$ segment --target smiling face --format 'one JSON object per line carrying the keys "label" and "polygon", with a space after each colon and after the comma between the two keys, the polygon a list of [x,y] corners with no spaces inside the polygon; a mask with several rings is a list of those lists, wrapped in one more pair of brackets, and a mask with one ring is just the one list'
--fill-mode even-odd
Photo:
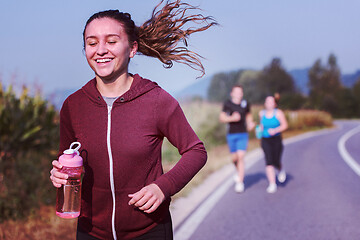
{"label": "smiling face", "polygon": [[85,44],[85,52],[88,63],[95,73],[97,78],[99,78],[105,81],[114,81],[122,75],[128,73],[128,66],[130,58],[134,57],[137,50],[137,43],[135,42],[130,47],[127,35],[124,30],[122,24],[118,21],[111,18],[98,18],[89,23],[86,28],[84,36]]}
{"label": "smiling face", "polygon": [[265,103],[264,105],[267,110],[271,110],[277,107],[276,106],[275,98],[271,96],[269,96],[265,99]]}

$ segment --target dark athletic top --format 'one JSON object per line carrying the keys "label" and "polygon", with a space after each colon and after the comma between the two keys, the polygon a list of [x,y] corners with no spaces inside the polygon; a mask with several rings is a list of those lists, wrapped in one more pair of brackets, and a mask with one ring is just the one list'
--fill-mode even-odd
{"label": "dark athletic top", "polygon": [[250,104],[246,100],[242,100],[240,104],[234,104],[231,100],[227,100],[224,104],[223,106],[223,110],[221,110],[229,115],[230,115],[234,112],[239,112],[241,116],[241,117],[240,121],[236,122],[230,122],[229,124],[228,133],[242,133],[247,132],[246,125],[246,116],[250,111]]}

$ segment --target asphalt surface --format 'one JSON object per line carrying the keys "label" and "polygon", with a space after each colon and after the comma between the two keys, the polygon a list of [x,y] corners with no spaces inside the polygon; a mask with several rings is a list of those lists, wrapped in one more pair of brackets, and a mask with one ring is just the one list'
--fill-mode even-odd
{"label": "asphalt surface", "polygon": [[[179,235],[175,230],[175,240],[223,240],[241,239],[254,240],[262,239],[273,240],[292,239],[290,240],[323,239],[329,240],[336,239],[353,240],[360,239],[360,177],[344,160],[338,146],[339,141],[345,134],[360,125],[360,121],[339,121],[336,129],[321,132],[305,139],[286,144],[283,156],[283,163],[288,175],[287,181],[283,184],[278,184],[278,192],[269,195],[266,191],[268,183],[265,175],[264,160],[257,161],[254,165],[247,170],[245,180],[246,192],[238,194],[233,191],[233,182],[229,179],[224,181],[222,191],[217,186],[213,194],[217,194],[217,198],[209,206],[201,218],[191,220],[191,216],[183,224],[193,228],[188,235]],[[345,143],[345,148],[355,161],[360,165],[360,131],[350,136]],[[211,194],[208,199],[212,198]]]}

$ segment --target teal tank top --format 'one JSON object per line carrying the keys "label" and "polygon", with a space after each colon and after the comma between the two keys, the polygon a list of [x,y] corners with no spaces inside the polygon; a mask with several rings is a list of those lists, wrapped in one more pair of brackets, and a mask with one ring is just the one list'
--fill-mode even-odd
{"label": "teal tank top", "polygon": [[[264,109],[263,112],[262,117],[260,121],[263,127],[263,130],[262,137],[266,138],[273,137],[268,133],[268,129],[275,128],[280,126],[280,122],[276,117],[276,113],[277,109],[274,109],[274,112],[272,117],[268,118],[266,117]],[[272,136],[277,136],[281,134],[279,133],[278,133]]]}

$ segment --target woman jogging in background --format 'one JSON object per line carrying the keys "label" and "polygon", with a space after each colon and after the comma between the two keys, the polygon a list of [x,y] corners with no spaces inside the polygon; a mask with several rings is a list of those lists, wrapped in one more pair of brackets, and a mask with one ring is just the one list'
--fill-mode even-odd
{"label": "woman jogging in background", "polygon": [[[186,44],[186,39],[193,33],[203,31],[216,24],[212,18],[197,14],[189,15],[188,13],[199,9],[177,0],[173,2],[168,1],[159,9],[163,1],[154,9],[151,19],[138,28],[129,14],[114,10],[110,10],[96,13],[88,19],[83,32],[84,49],[87,61],[94,72],[95,78],[91,80],[80,89],[65,100],[60,113],[60,139],[59,156],[74,140],[81,143],[85,172],[82,191],[81,212],[78,220],[77,239],[173,239],[172,226],[169,210],[170,197],[182,189],[202,167],[206,163],[207,156],[204,146],[188,123],[177,101],[155,83],[140,76],[128,72],[129,61],[138,52],[144,55],[157,58],[167,67],[171,67],[174,61],[184,63],[205,73],[200,60],[200,56],[184,47],[177,46],[180,41]],[[165,136],[178,150],[181,155],[179,162],[168,172],[164,174],[161,162],[161,147]],[[62,167],[57,160],[53,160],[50,179],[56,188],[67,182],[67,175],[59,172]],[[192,23],[191,27],[184,29],[186,23]]]}
{"label": "woman jogging in background", "polygon": [[283,150],[283,146],[281,133],[287,129],[288,125],[287,121],[284,114],[280,109],[276,108],[277,104],[275,98],[272,96],[268,96],[265,101],[265,109],[259,112],[260,123],[262,130],[261,146],[264,152],[266,163],[266,175],[269,181],[269,185],[267,189],[266,189],[268,193],[273,193],[277,191],[276,179],[275,168],[279,171],[278,177],[278,181],[282,183],[286,181],[286,173],[282,167],[281,160]]}
{"label": "woman jogging in background", "polygon": [[232,160],[235,165],[237,172],[235,179],[235,191],[239,193],[243,192],[245,190],[244,181],[245,170],[244,159],[245,154],[247,149],[249,137],[248,131],[251,131],[255,126],[250,110],[250,103],[243,99],[243,87],[240,85],[234,85],[230,93],[230,99],[225,102],[221,113],[219,118],[221,122],[228,123],[229,127],[228,126],[227,140],[230,152],[231,152]]}

